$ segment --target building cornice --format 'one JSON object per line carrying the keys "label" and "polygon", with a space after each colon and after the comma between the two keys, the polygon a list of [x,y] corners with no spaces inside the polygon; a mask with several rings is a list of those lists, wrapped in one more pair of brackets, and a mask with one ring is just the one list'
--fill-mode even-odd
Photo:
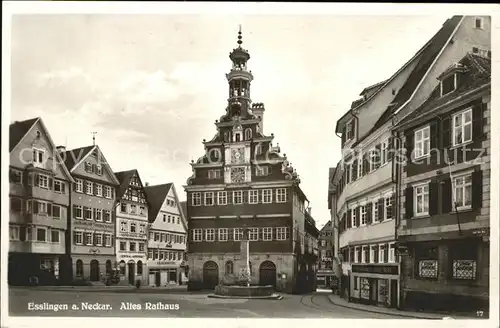
{"label": "building cornice", "polygon": [[[242,120],[238,122],[243,126],[247,125],[258,124],[260,120],[256,119],[249,119],[245,120]],[[235,125],[235,121],[230,121],[228,122],[218,122],[214,124],[218,127],[228,127],[233,126]]]}
{"label": "building cornice", "polygon": [[222,168],[223,164],[222,162],[218,163],[191,163],[189,164],[193,167],[191,168]]}

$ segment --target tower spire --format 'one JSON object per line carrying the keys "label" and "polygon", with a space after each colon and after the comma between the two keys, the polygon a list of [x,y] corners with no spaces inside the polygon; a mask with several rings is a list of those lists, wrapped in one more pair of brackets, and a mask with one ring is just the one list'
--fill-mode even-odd
{"label": "tower spire", "polygon": [[238,41],[237,42],[240,47],[241,47],[242,41],[243,43],[242,38],[242,33],[241,24],[239,24],[238,39]]}

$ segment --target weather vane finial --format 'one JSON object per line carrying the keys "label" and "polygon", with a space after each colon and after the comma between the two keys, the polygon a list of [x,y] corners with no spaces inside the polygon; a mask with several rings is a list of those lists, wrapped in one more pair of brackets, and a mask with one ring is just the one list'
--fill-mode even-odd
{"label": "weather vane finial", "polygon": [[238,40],[237,42],[241,47],[242,41],[242,35],[241,28],[241,24],[239,24]]}

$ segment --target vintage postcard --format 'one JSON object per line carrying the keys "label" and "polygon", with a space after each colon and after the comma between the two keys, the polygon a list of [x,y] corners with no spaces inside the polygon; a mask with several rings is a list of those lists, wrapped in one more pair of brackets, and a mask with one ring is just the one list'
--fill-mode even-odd
{"label": "vintage postcard", "polygon": [[273,324],[301,326],[295,319],[379,319],[370,324],[395,325],[402,320],[418,327],[434,319],[441,325],[461,324],[498,326],[498,116],[494,88],[498,8],[488,5],[450,5],[278,3],[129,3],[100,2],[4,2],[2,96],[2,327],[28,327],[49,324],[90,325],[154,324],[251,326],[263,323],[251,319],[281,319]]}

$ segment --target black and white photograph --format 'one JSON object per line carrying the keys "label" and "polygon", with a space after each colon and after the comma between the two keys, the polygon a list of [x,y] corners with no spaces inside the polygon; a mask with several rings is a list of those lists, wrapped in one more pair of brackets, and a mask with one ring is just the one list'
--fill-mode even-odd
{"label": "black and white photograph", "polygon": [[[443,325],[498,326],[499,113],[491,109],[498,103],[492,72],[498,64],[498,7],[487,4],[393,4],[185,2],[9,2],[3,2],[2,79],[2,327],[41,326],[57,318],[63,326],[115,325],[146,325],[145,319],[156,319],[158,325],[203,325],[248,327],[256,325],[305,325],[289,319],[380,319],[369,323],[384,326],[404,321],[420,326],[437,319]],[[165,319],[208,319],[204,321],[159,321]]]}

